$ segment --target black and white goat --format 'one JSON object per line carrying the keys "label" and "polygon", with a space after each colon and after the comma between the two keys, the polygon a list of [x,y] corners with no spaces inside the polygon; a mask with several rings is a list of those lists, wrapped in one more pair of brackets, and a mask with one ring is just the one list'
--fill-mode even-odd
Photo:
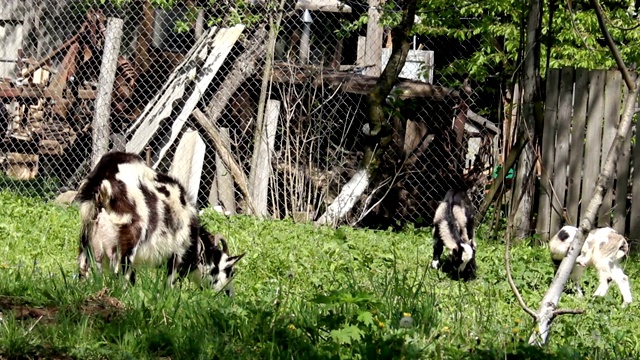
{"label": "black and white goat", "polygon": [[[173,177],[156,171],[147,166],[139,155],[122,152],[112,152],[104,155],[80,186],[77,197],[82,224],[78,261],[80,276],[87,277],[92,255],[100,272],[104,261],[108,262],[115,273],[122,272],[131,283],[135,283],[135,268],[141,265],[157,266],[166,263],[168,267],[168,284],[172,286],[177,277],[189,277],[202,286],[221,290],[231,283],[234,272],[234,265],[245,255],[231,256],[224,238],[211,235],[200,224],[194,201],[189,199],[184,187]],[[232,291],[228,286],[227,293]]]}
{"label": "black and white goat", "polygon": [[445,197],[436,210],[434,218],[434,250],[433,254],[432,267],[436,269],[440,267],[440,258],[445,246],[449,250],[451,262],[455,270],[459,273],[466,273],[467,276],[474,277],[476,269],[475,257],[476,253],[476,243],[474,237],[474,210],[470,200],[466,192],[462,190],[451,189],[447,193]]}
{"label": "black and white goat", "polygon": [[[579,282],[587,267],[594,267],[598,273],[599,285],[593,296],[606,296],[611,281],[615,282],[620,290],[624,304],[632,303],[632,296],[628,277],[624,272],[620,263],[622,259],[629,253],[629,246],[625,237],[609,227],[595,229],[590,231],[573,268],[570,278],[575,285],[578,296],[584,296]],[[579,229],[573,226],[564,226],[552,238],[549,243],[549,248],[556,272],[561,262],[568,252]]]}

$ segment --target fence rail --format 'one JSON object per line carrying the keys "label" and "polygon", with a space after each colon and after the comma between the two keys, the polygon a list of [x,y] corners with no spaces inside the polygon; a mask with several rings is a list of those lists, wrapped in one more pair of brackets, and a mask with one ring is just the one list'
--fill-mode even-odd
{"label": "fence rail", "polygon": [[[577,226],[584,215],[587,205],[595,190],[596,182],[615,137],[626,91],[620,72],[616,70],[590,70],[566,67],[561,69],[550,69],[547,76],[544,121],[542,140],[542,173],[540,179],[539,205],[537,214],[537,231],[544,239],[555,233],[565,224]],[[634,242],[640,241],[640,171],[634,171],[640,164],[640,146],[636,141],[637,123],[626,139],[615,169],[613,187],[607,192],[597,217],[597,227],[610,226],[625,234]]]}

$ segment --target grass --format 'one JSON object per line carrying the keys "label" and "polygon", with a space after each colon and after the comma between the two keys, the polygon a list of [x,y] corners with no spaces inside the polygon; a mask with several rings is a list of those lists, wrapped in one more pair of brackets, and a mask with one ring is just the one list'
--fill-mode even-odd
{"label": "grass", "polygon": [[[640,312],[636,303],[622,310],[620,294],[614,286],[606,298],[597,300],[564,295],[561,306],[587,309],[587,314],[557,318],[548,345],[541,349],[525,345],[534,323],[518,306],[505,280],[503,260],[504,245],[483,235],[483,227],[479,230],[478,279],[467,283],[450,280],[446,275],[428,268],[431,258],[431,236],[428,230],[408,229],[400,233],[367,231],[344,228],[335,230],[281,221],[261,221],[242,216],[223,218],[209,211],[202,215],[207,229],[226,235],[233,253],[248,252],[237,268],[235,298],[222,297],[209,290],[199,291],[186,281],[174,289],[166,289],[162,270],[151,269],[140,272],[134,288],[113,276],[97,277],[79,283],[75,277],[79,222],[76,208],[66,208],[5,192],[0,193],[0,358],[109,359],[286,359],[390,358],[407,359],[467,359],[520,358],[594,359],[637,358],[640,353]],[[536,308],[554,273],[546,249],[522,243],[512,249],[513,274],[526,302]],[[636,300],[640,298],[636,281],[640,268],[633,258],[626,266]],[[592,270],[585,277],[584,292],[592,294],[598,282]]]}

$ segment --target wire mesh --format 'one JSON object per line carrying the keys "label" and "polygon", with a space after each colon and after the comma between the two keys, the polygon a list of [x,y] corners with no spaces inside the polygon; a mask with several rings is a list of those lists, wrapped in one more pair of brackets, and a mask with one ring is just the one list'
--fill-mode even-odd
{"label": "wire mesh", "polygon": [[[392,39],[389,27],[401,13],[401,2],[305,0],[295,2],[263,1],[175,2],[174,6],[160,6],[162,1],[128,1],[112,2],[33,0],[3,0],[0,27],[0,118],[1,130],[0,161],[2,171],[0,188],[47,198],[75,189],[94,164],[106,129],[108,150],[136,151],[162,172],[183,171],[179,175],[197,197],[199,207],[220,206],[232,213],[259,213],[273,218],[312,222],[322,216],[361,169],[367,147],[382,146],[371,143],[367,96],[390,57]],[[378,174],[339,222],[355,226],[381,227],[430,224],[435,207],[450,187],[463,185],[463,179],[472,179],[473,202],[479,207],[501,151],[500,90],[502,76],[493,63],[481,63],[472,71],[459,64],[487,49],[486,43],[496,40],[480,34],[457,39],[451,32],[443,32],[433,9],[420,8],[407,60],[394,90],[387,100],[386,115],[393,131],[379,161]],[[440,19],[471,34],[476,18]],[[119,39],[118,54],[106,54],[111,38]],[[121,34],[109,26],[109,18],[123,19]],[[241,22],[243,29],[236,37],[229,30]],[[108,77],[110,63],[116,70]],[[204,117],[192,114],[197,108]]]}

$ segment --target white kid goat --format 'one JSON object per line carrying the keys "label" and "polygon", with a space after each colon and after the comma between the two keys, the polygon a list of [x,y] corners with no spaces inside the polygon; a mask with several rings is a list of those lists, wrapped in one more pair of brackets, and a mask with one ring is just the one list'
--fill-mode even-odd
{"label": "white kid goat", "polygon": [[[615,282],[620,290],[624,304],[632,303],[632,296],[628,277],[624,272],[620,263],[627,255],[629,251],[629,246],[625,237],[610,227],[604,227],[590,231],[573,268],[570,278],[575,285],[578,296],[583,295],[580,285],[580,279],[586,267],[594,267],[598,273],[599,285],[593,296],[606,296],[611,280]],[[568,252],[579,229],[573,226],[564,226],[549,242],[550,253],[556,272],[561,262]]]}

